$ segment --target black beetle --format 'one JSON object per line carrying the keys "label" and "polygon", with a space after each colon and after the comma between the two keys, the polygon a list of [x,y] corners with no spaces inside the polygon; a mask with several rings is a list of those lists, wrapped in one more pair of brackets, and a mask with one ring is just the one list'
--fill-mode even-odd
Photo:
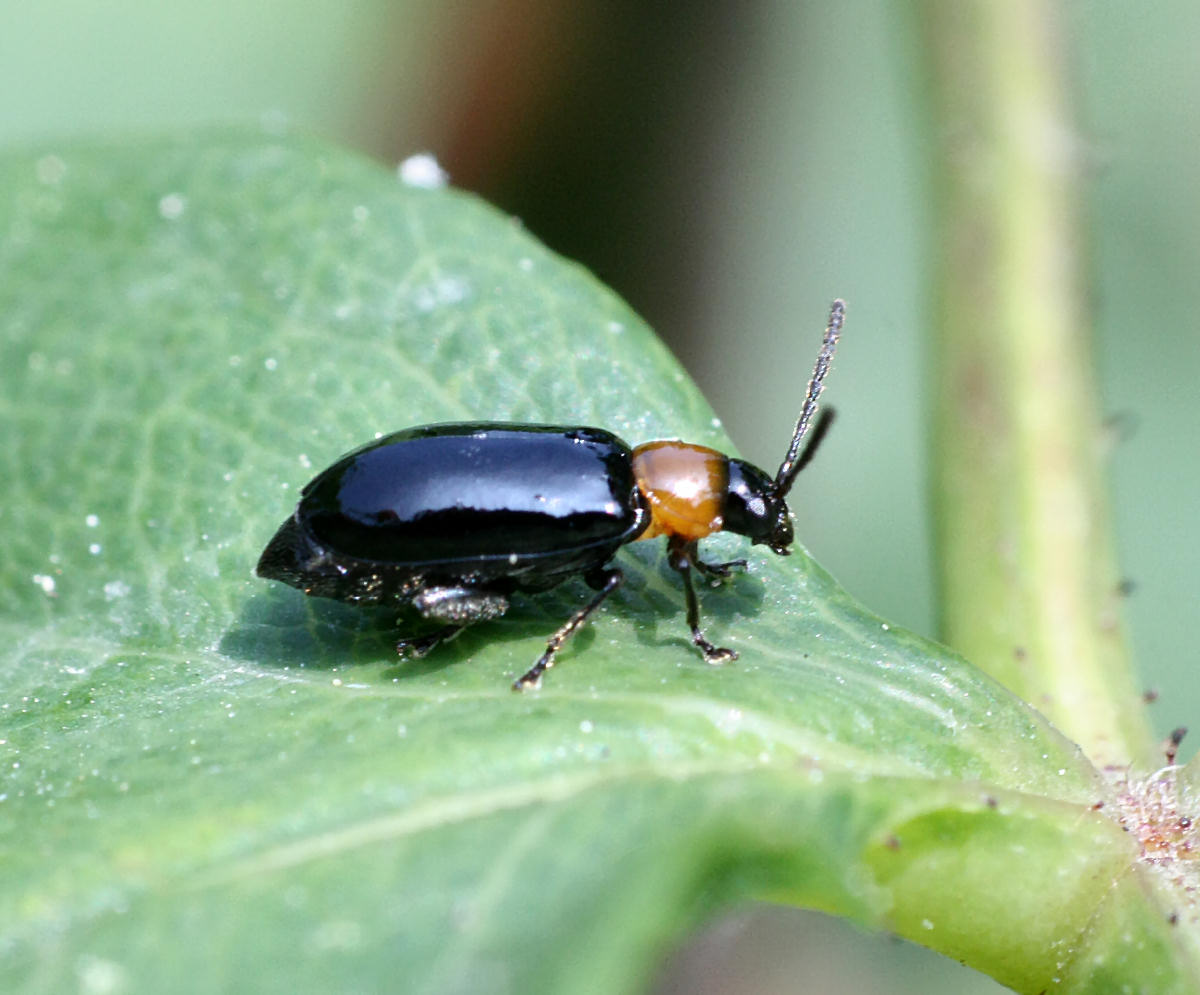
{"label": "black beetle", "polygon": [[682,576],[692,640],[710,664],[737,659],[734,650],[714,646],[702,634],[691,571],[719,580],[747,561],[712,564],[699,559],[698,540],[722,529],[743,535],[783,556],[789,554],[793,533],[786,497],[798,472],[809,462],[830,424],[831,410],[817,420],[805,452],[799,450],[812,421],[843,323],[844,303],[835,302],[789,449],[774,478],[748,463],[708,448],[675,441],[653,441],[632,449],[612,433],[596,428],[479,422],[420,426],[382,437],[342,457],[304,487],[298,506],[272,538],[257,563],[257,575],[292,585],[311,595],[364,604],[411,604],[423,617],[442,624],[434,633],[398,641],[397,651],[420,657],[467,625],[503,616],[513,591],[541,591],[579,575],[598,593],[555,632],[535,665],[513,684],[517,690],[537,684],[565,642],[623,581],[623,573],[609,561],[625,543],[666,534],[670,566]]}

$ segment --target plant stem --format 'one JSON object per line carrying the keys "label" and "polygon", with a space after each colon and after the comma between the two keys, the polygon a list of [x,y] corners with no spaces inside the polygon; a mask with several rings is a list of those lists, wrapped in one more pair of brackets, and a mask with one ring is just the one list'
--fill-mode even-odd
{"label": "plant stem", "polygon": [[934,195],[939,218],[934,354],[935,418],[934,476],[943,639],[1045,713],[1099,765],[1124,765],[1150,756],[1150,738],[1126,651],[1101,466],[1103,436],[1092,373],[1081,265],[1074,135],[1066,109],[1055,4],[1046,0],[927,0],[922,11],[931,51],[935,139]]}

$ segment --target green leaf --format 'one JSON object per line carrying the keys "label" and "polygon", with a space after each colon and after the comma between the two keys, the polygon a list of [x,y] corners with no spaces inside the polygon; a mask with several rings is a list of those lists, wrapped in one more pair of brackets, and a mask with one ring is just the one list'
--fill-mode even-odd
{"label": "green leaf", "polygon": [[[391,615],[316,601],[251,576],[257,555],[314,471],[374,434],[416,423],[468,417],[602,424],[634,442],[665,435],[729,447],[709,409],[657,340],[619,299],[492,209],[457,191],[408,187],[379,166],[318,145],[275,136],[208,137],[19,154],[0,160],[0,367],[4,437],[0,606],[0,985],[10,991],[366,990],[639,991],[682,931],[735,900],[754,896],[808,905],[919,939],[1024,990],[1101,991],[1129,979],[1146,991],[1191,991],[1186,956],[1133,841],[1114,816],[1118,793],[1036,712],[964,662],[863,610],[801,551],[787,560],[752,551],[749,573],[701,596],[709,637],[742,652],[735,665],[706,667],[689,643],[679,588],[654,541],[619,553],[630,581],[568,648],[540,691],[515,695],[508,687],[585,593],[579,584],[533,598],[416,664],[395,659]],[[819,312],[810,339],[774,362],[807,363],[820,338]],[[717,537],[713,556],[742,552],[737,538]]]}

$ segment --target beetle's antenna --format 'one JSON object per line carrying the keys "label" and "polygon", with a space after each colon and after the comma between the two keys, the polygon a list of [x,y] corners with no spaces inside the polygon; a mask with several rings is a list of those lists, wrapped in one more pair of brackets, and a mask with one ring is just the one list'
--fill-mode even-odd
{"label": "beetle's antenna", "polygon": [[800,448],[818,408],[818,401],[838,343],[844,319],[845,306],[841,298],[833,301],[821,349],[817,358],[801,412],[795,428],[789,449],[776,475],[775,486],[780,498],[787,494],[797,474],[809,463],[831,422],[832,410],[818,420],[808,445],[801,455]]}

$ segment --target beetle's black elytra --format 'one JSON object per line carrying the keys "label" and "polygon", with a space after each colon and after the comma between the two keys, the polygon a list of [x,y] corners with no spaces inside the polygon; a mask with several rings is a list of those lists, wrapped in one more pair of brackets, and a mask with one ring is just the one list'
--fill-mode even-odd
{"label": "beetle's black elytra", "polygon": [[623,581],[623,573],[609,563],[622,544],[666,535],[669,563],[682,577],[692,640],[711,664],[737,659],[734,650],[715,646],[702,635],[692,572],[723,579],[746,561],[711,564],[700,560],[697,541],[717,531],[731,531],[786,556],[794,539],[786,495],[828,430],[832,410],[812,422],[843,324],[844,303],[833,303],[822,346],[787,453],[774,478],[752,465],[708,448],[674,441],[653,441],[632,449],[614,434],[598,428],[479,422],[419,426],[388,435],[347,454],[307,484],[295,511],[280,527],[259,558],[257,575],[289,584],[311,595],[364,604],[409,605],[441,627],[427,635],[399,640],[398,652],[419,657],[468,625],[503,616],[513,591],[542,591],[579,576],[597,593],[556,631],[535,664],[513,684],[517,690],[536,685],[565,642]]}

